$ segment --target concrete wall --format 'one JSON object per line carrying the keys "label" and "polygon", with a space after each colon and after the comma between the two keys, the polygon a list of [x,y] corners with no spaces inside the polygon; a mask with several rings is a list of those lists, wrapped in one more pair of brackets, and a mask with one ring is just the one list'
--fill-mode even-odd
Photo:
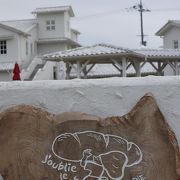
{"label": "concrete wall", "polygon": [[174,49],[173,42],[173,40],[178,40],[179,44],[179,49],[180,47],[180,28],[174,27],[172,28],[165,34],[163,40],[164,38],[164,43],[163,41],[164,45],[164,48],[169,49]]}
{"label": "concrete wall", "polygon": [[0,82],[0,107],[1,111],[9,107],[20,104],[28,104],[43,108],[54,113],[60,113],[70,111],[80,111],[104,117],[117,115],[121,116],[129,112],[144,94],[150,92],[154,95],[160,108],[168,122],[175,132],[180,144],[180,113],[179,109],[180,99],[180,77],[150,77],[138,78],[115,78],[95,80],[77,80],[55,81],[45,81],[23,82]]}

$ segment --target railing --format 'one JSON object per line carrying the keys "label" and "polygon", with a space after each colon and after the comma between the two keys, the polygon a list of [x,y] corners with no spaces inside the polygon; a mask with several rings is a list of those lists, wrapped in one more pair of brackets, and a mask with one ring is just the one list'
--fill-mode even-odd
{"label": "railing", "polygon": [[44,67],[38,70],[33,79],[34,80],[51,80],[55,79],[53,77],[53,67],[56,65],[54,64],[56,63],[47,61],[44,66]]}
{"label": "railing", "polygon": [[29,79],[29,78],[33,72],[35,68],[38,64],[42,64],[43,63],[41,58],[37,57],[35,57],[30,64],[27,69],[23,69],[21,73],[21,78],[22,80]]}

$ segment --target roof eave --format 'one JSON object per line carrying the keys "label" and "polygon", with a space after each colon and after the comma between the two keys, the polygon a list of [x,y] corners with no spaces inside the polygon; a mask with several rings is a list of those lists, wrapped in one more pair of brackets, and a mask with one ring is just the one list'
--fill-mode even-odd
{"label": "roof eave", "polygon": [[72,6],[69,6],[69,13],[71,17],[75,17],[74,10],[73,12]]}
{"label": "roof eave", "polygon": [[171,28],[169,27],[175,26],[180,27],[180,24],[177,23],[171,20],[169,20],[160,30],[155,33],[156,36],[164,36],[164,35],[168,30],[169,29]]}
{"label": "roof eave", "polygon": [[65,39],[52,39],[38,40],[37,43],[40,44],[55,43],[62,42],[66,42],[72,45],[75,45],[81,47],[81,46],[78,42],[74,41],[73,40],[68,38],[63,38]]}
{"label": "roof eave", "polygon": [[[93,58],[91,59],[96,58],[103,58],[118,57],[123,57],[130,56],[135,57],[144,58],[145,56],[141,54],[131,53],[127,52],[129,53],[120,53],[104,54],[92,55],[76,56],[69,56],[65,57],[56,55],[58,56],[56,57],[50,57],[46,56],[48,57],[44,56],[43,59],[46,60],[54,61],[63,60],[71,60],[73,61],[77,59],[82,59]],[[55,54],[54,56],[56,56]]]}
{"label": "roof eave", "polygon": [[12,27],[4,24],[0,23],[0,27],[8,30],[16,33],[27,37],[28,36],[29,36],[31,35],[27,33]]}
{"label": "roof eave", "polygon": [[76,16],[75,15],[71,6],[67,6],[66,8],[68,9],[57,10],[47,11],[49,10],[39,11],[37,9],[31,12],[31,13],[36,15],[39,14],[55,13],[58,12],[67,12],[65,11],[69,12],[70,16],[72,17]]}
{"label": "roof eave", "polygon": [[165,60],[172,61],[170,60],[180,59],[180,56],[147,56],[148,61],[149,60],[153,60],[151,61],[155,60],[159,60],[160,61]]}
{"label": "roof eave", "polygon": [[78,30],[71,28],[71,31],[79,35],[81,34]]}

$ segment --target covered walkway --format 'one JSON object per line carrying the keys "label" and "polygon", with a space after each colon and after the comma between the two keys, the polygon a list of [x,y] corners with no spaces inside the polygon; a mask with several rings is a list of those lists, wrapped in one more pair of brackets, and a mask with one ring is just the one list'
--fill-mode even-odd
{"label": "covered walkway", "polygon": [[[66,66],[66,79],[71,79],[72,77],[83,78],[87,78],[90,73],[91,73],[96,64],[99,68],[103,65],[112,65],[107,67],[112,68],[113,66],[120,77],[126,77],[128,73],[135,72],[135,76],[141,76],[141,72],[146,72],[146,70],[142,70],[146,67],[155,73],[159,75],[164,75],[164,70],[167,65],[172,69],[175,75],[179,75],[180,59],[180,50],[150,49],[128,49],[114,46],[106,44],[98,44],[91,46],[78,48],[49,54],[44,56],[44,60],[49,61],[55,61],[58,65],[58,69],[62,68],[61,67],[59,62],[63,61]],[[100,76],[105,77],[108,75],[106,74]],[[117,73],[113,73],[112,76],[116,74],[117,76]]]}

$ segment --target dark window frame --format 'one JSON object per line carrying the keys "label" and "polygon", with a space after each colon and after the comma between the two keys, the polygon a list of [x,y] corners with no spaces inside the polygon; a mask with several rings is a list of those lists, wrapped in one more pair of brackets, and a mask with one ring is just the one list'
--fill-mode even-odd
{"label": "dark window frame", "polygon": [[7,41],[5,40],[0,40],[0,54],[3,55],[7,54]]}
{"label": "dark window frame", "polygon": [[173,47],[174,49],[178,49],[179,48],[179,44],[178,40],[173,40]]}
{"label": "dark window frame", "polygon": [[52,31],[56,30],[56,25],[55,20],[47,20],[46,23],[46,30],[48,31]]}

